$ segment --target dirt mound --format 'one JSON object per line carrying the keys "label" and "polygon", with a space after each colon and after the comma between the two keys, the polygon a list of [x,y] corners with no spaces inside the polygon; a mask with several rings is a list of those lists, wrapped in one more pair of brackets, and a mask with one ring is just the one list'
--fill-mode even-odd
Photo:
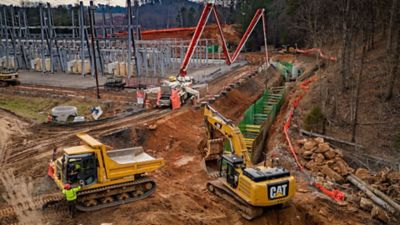
{"label": "dirt mound", "polygon": [[29,125],[28,123],[22,120],[16,116],[3,110],[0,110],[0,165],[3,160],[7,157],[6,149],[7,145],[12,137],[16,135],[21,135],[25,133],[27,133],[27,128]]}

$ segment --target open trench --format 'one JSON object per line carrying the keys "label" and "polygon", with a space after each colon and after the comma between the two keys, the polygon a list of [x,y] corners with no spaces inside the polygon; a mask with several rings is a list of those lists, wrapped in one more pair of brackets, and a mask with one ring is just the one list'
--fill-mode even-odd
{"label": "open trench", "polygon": [[[45,211],[41,212],[49,224],[98,224],[105,223],[122,224],[251,224],[357,224],[358,219],[353,223],[351,217],[345,213],[345,208],[332,206],[330,201],[320,195],[316,195],[306,187],[301,177],[297,178],[300,188],[291,202],[283,208],[273,208],[267,209],[263,216],[252,221],[248,221],[242,218],[235,207],[229,203],[207,192],[205,185],[209,178],[200,165],[203,154],[204,142],[206,138],[202,110],[185,107],[161,117],[149,120],[144,123],[125,123],[130,132],[123,132],[116,135],[103,135],[102,141],[108,144],[116,143],[121,147],[131,144],[142,145],[146,152],[156,157],[163,157],[167,163],[164,167],[150,175],[154,178],[158,186],[155,194],[144,200],[114,208],[105,209],[91,213],[80,213],[74,218],[61,217],[57,214],[49,214]],[[225,96],[218,99],[212,106],[228,118],[232,119],[236,124],[240,121],[244,111],[262,95],[265,87],[266,74],[260,74],[244,82],[239,88],[234,89]],[[34,161],[39,165],[31,167],[27,165],[20,167],[16,174],[33,176],[36,186],[36,194],[42,194],[55,188],[46,176],[46,165],[47,161],[42,159],[42,161]],[[269,73],[268,79],[274,79],[275,73]],[[349,218],[346,222],[339,215],[344,215]],[[273,125],[277,131],[279,124]]]}

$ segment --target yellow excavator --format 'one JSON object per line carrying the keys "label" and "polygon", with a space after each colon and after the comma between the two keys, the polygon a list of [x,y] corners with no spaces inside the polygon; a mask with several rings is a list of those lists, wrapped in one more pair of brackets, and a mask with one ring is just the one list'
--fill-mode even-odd
{"label": "yellow excavator", "polygon": [[93,211],[108,207],[116,206],[145,198],[151,195],[156,190],[156,184],[153,180],[146,176],[146,173],[156,170],[164,165],[164,159],[156,159],[144,152],[142,147],[137,147],[121,149],[112,149],[87,134],[81,133],[76,135],[82,141],[82,145],[65,148],[63,150],[63,156],[50,162],[48,169],[48,174],[55,182],[61,190],[67,183],[74,187],[80,185],[83,187],[77,194],[77,209],[81,211]]}
{"label": "yellow excavator", "polygon": [[[237,206],[240,210],[243,217],[250,220],[262,215],[264,208],[268,206],[281,205],[287,202],[293,197],[296,188],[294,177],[290,175],[290,172],[283,168],[274,168],[262,166],[256,166],[252,165],[245,143],[244,138],[238,127],[234,125],[232,121],[226,118],[210,106],[206,105],[204,111],[205,120],[208,134],[208,146],[207,153],[204,159],[205,163],[206,169],[213,169],[207,167],[218,161],[218,178],[207,183],[207,189],[218,196]],[[212,147],[221,142],[225,140],[226,146]],[[224,136],[221,138],[216,138],[218,134]]]}

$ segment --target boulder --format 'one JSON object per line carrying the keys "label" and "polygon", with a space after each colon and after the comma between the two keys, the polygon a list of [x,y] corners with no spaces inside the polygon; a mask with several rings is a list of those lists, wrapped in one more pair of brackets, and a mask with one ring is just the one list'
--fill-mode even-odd
{"label": "boulder", "polygon": [[316,156],[314,160],[317,164],[322,164],[325,160],[324,156],[320,153],[319,153],[317,154],[316,155]]}
{"label": "boulder", "polygon": [[387,174],[387,178],[391,181],[392,184],[400,183],[400,172],[391,172]]}
{"label": "boulder", "polygon": [[311,159],[311,157],[313,154],[313,152],[311,151],[304,151],[303,154],[302,154],[305,159]]}
{"label": "boulder", "polygon": [[358,168],[355,172],[355,174],[356,176],[364,181],[367,181],[371,179],[371,176],[368,170],[363,168]]}
{"label": "boulder", "polygon": [[152,124],[148,126],[148,129],[151,130],[156,130],[157,129],[157,125],[156,124]]}
{"label": "boulder", "polygon": [[296,142],[300,145],[304,145],[306,143],[307,139],[299,139],[301,140],[296,140]]}
{"label": "boulder", "polygon": [[344,157],[343,152],[341,149],[334,149],[334,150],[338,157],[343,158]]}
{"label": "boulder", "polygon": [[314,141],[318,143],[319,144],[324,143],[324,139],[320,137],[316,137],[318,138],[314,138]]}
{"label": "boulder", "polygon": [[362,197],[361,197],[359,205],[360,205],[360,208],[368,212],[370,212],[374,206],[374,205],[372,201],[366,198]]}
{"label": "boulder", "polygon": [[315,172],[318,171],[318,168],[316,163],[312,160],[311,160],[305,164],[305,168],[306,168],[311,171]]}
{"label": "boulder", "polygon": [[323,153],[330,150],[330,148],[328,144],[326,143],[321,143],[318,145],[318,149],[316,150],[315,151],[315,152],[322,153]]}
{"label": "boulder", "polygon": [[325,164],[332,168],[333,168],[333,167],[336,162],[336,160],[329,160],[325,161]]}
{"label": "boulder", "polygon": [[382,209],[376,206],[374,206],[371,211],[371,214],[372,218],[375,218],[381,221],[385,224],[387,224],[389,222],[389,218],[386,212]]}
{"label": "boulder", "polygon": [[334,159],[336,155],[336,152],[330,149],[329,150],[323,153],[325,158],[329,160],[330,159]]}
{"label": "boulder", "polygon": [[336,182],[342,183],[344,182],[344,178],[336,172],[326,165],[325,165],[321,167],[321,172],[325,174],[328,177],[332,179]]}
{"label": "boulder", "polygon": [[347,163],[342,159],[339,159],[335,160],[335,167],[337,168],[336,173],[337,171],[340,175],[345,176],[343,175],[348,175],[350,171],[350,169]]}
{"label": "boulder", "polygon": [[311,140],[307,140],[304,144],[304,149],[309,150],[313,149],[317,144],[313,141]]}
{"label": "boulder", "polygon": [[302,155],[304,151],[307,151],[303,148],[298,148],[297,151],[298,154]]}

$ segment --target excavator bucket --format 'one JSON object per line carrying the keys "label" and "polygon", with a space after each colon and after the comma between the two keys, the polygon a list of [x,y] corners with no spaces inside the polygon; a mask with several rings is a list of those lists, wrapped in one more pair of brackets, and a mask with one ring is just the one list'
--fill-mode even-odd
{"label": "excavator bucket", "polygon": [[205,156],[202,161],[203,167],[203,169],[207,172],[209,176],[217,176],[219,173],[219,164],[221,157],[222,154],[224,150],[223,148],[223,144],[222,144],[224,140],[223,138],[219,138],[217,139],[211,139],[207,141],[207,151]]}

